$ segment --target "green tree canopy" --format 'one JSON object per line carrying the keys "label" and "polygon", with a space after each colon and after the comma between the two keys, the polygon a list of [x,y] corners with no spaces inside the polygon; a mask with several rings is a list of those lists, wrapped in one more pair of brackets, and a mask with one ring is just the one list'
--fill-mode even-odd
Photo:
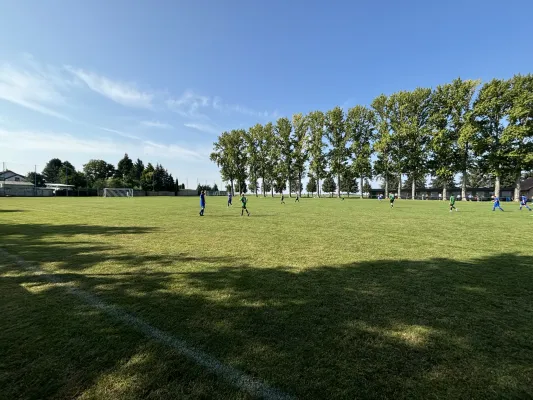
{"label": "green tree canopy", "polygon": [[307,192],[312,194],[316,192],[317,190],[317,183],[315,178],[313,177],[315,176],[311,176],[308,181],[306,187]]}
{"label": "green tree canopy", "polygon": [[83,166],[83,170],[88,182],[90,187],[96,188],[95,183],[97,181],[105,181],[114,175],[115,167],[103,160],[98,160],[92,159]]}
{"label": "green tree canopy", "polygon": [[337,196],[340,197],[340,191],[341,177],[345,170],[349,153],[347,147],[348,141],[348,137],[346,130],[343,110],[338,106],[327,112],[325,119],[326,136],[330,144],[329,151],[327,155],[329,161],[330,171],[332,175],[336,176],[337,180],[336,186],[337,192]]}
{"label": "green tree canopy", "polygon": [[45,179],[43,175],[38,173],[33,172],[29,172],[26,176],[26,181],[32,183],[36,185],[36,187],[45,187]]}
{"label": "green tree canopy", "polygon": [[322,189],[325,192],[330,193],[333,195],[337,188],[337,186],[334,179],[333,178],[329,173],[326,178],[325,178],[323,182]]}
{"label": "green tree canopy", "polygon": [[42,174],[44,178],[47,183],[59,183],[60,177],[59,175],[63,165],[62,161],[58,158],[54,158],[49,161],[43,169]]}

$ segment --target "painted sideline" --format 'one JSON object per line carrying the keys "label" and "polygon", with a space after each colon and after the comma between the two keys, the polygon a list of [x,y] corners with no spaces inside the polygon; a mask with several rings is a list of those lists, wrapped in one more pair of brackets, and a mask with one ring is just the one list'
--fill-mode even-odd
{"label": "painted sideline", "polygon": [[43,271],[36,265],[26,261],[20,257],[9,253],[0,246],[0,255],[12,261],[34,275],[42,277],[52,284],[63,287],[66,291],[82,300],[86,303],[104,312],[116,320],[136,329],[148,337],[175,350],[180,354],[195,362],[210,372],[219,376],[237,388],[255,397],[267,400],[283,400],[296,399],[292,396],[271,386],[259,379],[246,374],[233,367],[225,364],[206,353],[190,346],[184,341],[151,325],[139,318],[111,304],[106,303],[93,294],[75,287],[68,283],[63,281],[56,275]]}

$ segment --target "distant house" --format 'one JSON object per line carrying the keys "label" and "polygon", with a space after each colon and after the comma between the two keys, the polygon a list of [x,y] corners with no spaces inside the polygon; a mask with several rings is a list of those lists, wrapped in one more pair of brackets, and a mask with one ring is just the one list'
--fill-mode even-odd
{"label": "distant house", "polygon": [[3,172],[0,172],[0,182],[26,182],[26,178],[23,176],[12,171],[8,170],[7,170]]}
{"label": "distant house", "polygon": [[521,195],[526,195],[529,199],[533,198],[533,177],[530,177],[521,182]]}
{"label": "distant house", "polygon": [[34,191],[34,184],[25,180],[25,177],[12,171],[8,170],[0,173],[0,196],[8,196],[27,195],[31,195]]}
{"label": "distant house", "polygon": [[25,180],[25,177],[10,170],[5,171],[0,173],[0,188],[7,192],[10,189],[18,190],[21,189],[32,189],[34,186],[34,184]]}

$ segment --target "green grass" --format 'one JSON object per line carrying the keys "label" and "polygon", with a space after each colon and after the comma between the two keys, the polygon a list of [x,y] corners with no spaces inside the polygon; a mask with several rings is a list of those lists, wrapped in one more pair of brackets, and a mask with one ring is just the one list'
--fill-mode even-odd
{"label": "green grass", "polygon": [[[386,202],[372,200],[302,199],[300,204],[249,196],[250,217],[241,217],[238,206],[228,209],[223,198],[209,198],[205,218],[198,217],[198,199],[175,198],[104,199],[100,198],[0,199],[0,247],[137,316],[153,326],[178,337],[224,362],[301,399],[364,399],[371,398],[410,399],[533,398],[533,252],[531,244],[532,213],[518,211],[518,205],[502,203],[506,212],[492,212],[490,203],[459,203],[459,213],[449,213],[445,202],[399,200],[392,211]],[[64,290],[5,258],[0,260],[0,399],[124,399],[245,398],[249,396],[170,349],[152,341],[125,324],[116,321]]]}

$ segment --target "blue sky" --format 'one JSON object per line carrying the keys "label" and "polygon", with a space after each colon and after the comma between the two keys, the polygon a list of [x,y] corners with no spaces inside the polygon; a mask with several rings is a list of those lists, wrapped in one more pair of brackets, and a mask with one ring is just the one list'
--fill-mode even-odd
{"label": "blue sky", "polygon": [[533,73],[533,2],[524,0],[404,1],[310,1],[292,0],[246,1],[242,0],[206,1],[51,0],[47,1],[0,0],[0,159],[22,174],[36,164],[39,170],[52,157],[67,159],[79,168],[90,158],[102,158],[115,164],[126,151],[131,157],[161,163],[183,182],[220,182],[218,170],[208,159],[213,142],[221,131],[270,121],[299,112],[368,103],[377,95],[420,86],[432,87],[459,77],[487,80],[494,77],[507,78],[516,73]]}

